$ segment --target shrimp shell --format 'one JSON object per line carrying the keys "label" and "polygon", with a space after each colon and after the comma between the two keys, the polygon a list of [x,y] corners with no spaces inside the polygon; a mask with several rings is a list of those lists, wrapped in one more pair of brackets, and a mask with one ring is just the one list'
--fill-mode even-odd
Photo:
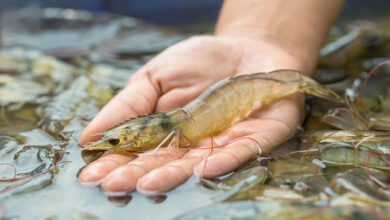
{"label": "shrimp shell", "polygon": [[[294,70],[279,70],[267,73],[258,73],[225,78],[213,85],[194,100],[183,107],[166,112],[157,113],[140,117],[132,118],[113,127],[104,132],[102,140],[87,145],[85,149],[92,150],[105,150],[120,149],[129,152],[143,152],[161,146],[161,141],[168,142],[163,144],[165,146],[175,138],[179,138],[179,146],[193,146],[200,140],[204,138],[217,135],[229,127],[236,122],[248,117],[255,110],[267,106],[295,93],[302,92],[333,101],[338,102],[344,101],[334,92],[320,85],[313,80]],[[169,137],[175,130],[175,137]]]}

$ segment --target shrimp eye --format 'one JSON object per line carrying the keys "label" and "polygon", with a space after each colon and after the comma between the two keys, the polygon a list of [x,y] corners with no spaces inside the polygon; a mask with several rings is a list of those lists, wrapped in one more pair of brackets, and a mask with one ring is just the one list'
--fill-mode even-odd
{"label": "shrimp eye", "polygon": [[120,140],[118,139],[109,139],[108,142],[112,145],[118,145],[120,142]]}

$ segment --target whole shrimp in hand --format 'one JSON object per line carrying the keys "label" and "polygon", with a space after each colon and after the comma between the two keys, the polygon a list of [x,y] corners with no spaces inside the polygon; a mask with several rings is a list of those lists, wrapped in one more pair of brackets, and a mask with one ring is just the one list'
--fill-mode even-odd
{"label": "whole shrimp in hand", "polygon": [[[308,0],[298,4],[286,0],[268,1],[226,1],[219,22],[216,36],[206,36],[194,37],[170,47],[149,62],[133,75],[124,89],[106,105],[84,131],[81,138],[81,145],[100,139],[95,135],[129,118],[154,112],[162,112],[185,105],[197,97],[211,85],[227,77],[259,72],[268,72],[279,69],[293,69],[307,74],[312,71],[316,63],[317,55],[329,27],[340,8],[340,2],[319,2],[315,4]],[[302,95],[294,94],[266,108],[261,108],[242,121],[235,124],[214,138],[214,145],[226,145],[225,147],[215,148],[212,155],[208,157],[206,167],[204,158],[210,154],[210,150],[199,149],[183,150],[179,148],[170,150],[161,149],[154,153],[142,155],[138,157],[112,153],[106,154],[87,166],[79,176],[80,182],[87,185],[100,185],[105,193],[119,195],[135,190],[148,194],[165,192],[179,185],[189,178],[194,172],[206,178],[211,178],[231,171],[259,153],[259,144],[262,151],[268,151],[294,134],[303,116],[303,107],[304,99]],[[285,16],[273,17],[284,1],[293,20]],[[273,20],[277,26],[266,26],[267,28],[278,27],[278,30],[266,30],[255,25]],[[210,138],[200,142],[199,147],[211,148]],[[304,23],[303,29],[293,32],[299,23]],[[262,15],[262,19],[249,15]],[[249,28],[252,20],[255,26]]]}
{"label": "whole shrimp in hand", "polygon": [[[279,51],[268,44],[258,45],[264,53],[255,54],[242,51],[237,39],[206,37],[197,37],[175,45],[156,57],[137,72],[129,81],[128,85],[109,103],[104,107],[100,113],[85,130],[82,136],[81,144],[96,140],[94,134],[101,132],[126,119],[155,111],[160,112],[183,106],[192,100],[214,83],[226,77],[258,71],[268,71],[281,68],[304,69],[300,64],[283,51]],[[193,149],[186,153],[182,150],[165,151],[155,155],[151,154],[138,157],[115,154],[104,155],[84,169],[79,178],[82,183],[101,183],[104,192],[124,192],[133,191],[138,183],[138,189],[142,191],[166,191],[181,183],[191,176],[195,166],[199,167],[196,171],[200,173],[203,167],[201,162],[210,150]],[[237,123],[221,135],[214,138],[215,144],[221,145],[238,138],[246,136],[254,139],[259,142],[264,152],[293,135],[302,117],[303,96],[295,95],[268,108],[252,114],[247,120]],[[258,153],[257,143],[246,138],[235,142],[224,148],[215,149],[215,153],[207,159],[207,165],[202,176],[207,177],[218,176],[234,169]],[[243,44],[249,44],[253,47],[255,42],[241,40]],[[212,148],[208,143],[207,148]],[[275,58],[271,59],[273,53]],[[250,61],[255,59],[256,63]],[[244,59],[240,57],[249,57]]]}

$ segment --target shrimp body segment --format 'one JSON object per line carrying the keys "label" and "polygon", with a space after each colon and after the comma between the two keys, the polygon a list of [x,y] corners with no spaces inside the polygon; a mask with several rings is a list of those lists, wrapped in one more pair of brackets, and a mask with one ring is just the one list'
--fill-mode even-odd
{"label": "shrimp body segment", "polygon": [[313,80],[294,70],[279,70],[267,73],[258,73],[225,78],[212,86],[197,98],[183,107],[164,112],[133,118],[123,122],[105,131],[101,140],[93,143],[87,144],[86,149],[91,150],[108,150],[119,149],[128,152],[143,152],[158,147],[162,141],[166,147],[167,143],[167,136],[170,140],[174,130],[178,135],[180,146],[191,146],[196,144],[200,140],[204,138],[217,135],[229,127],[235,122],[243,119],[250,115],[250,113],[258,109],[272,104],[290,95],[300,92],[312,95],[332,101],[339,102],[344,102],[336,93],[318,84]]}

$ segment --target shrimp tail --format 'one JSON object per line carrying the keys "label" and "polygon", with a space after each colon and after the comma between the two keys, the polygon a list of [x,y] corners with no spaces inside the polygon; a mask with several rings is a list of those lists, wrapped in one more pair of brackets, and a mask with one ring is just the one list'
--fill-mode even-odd
{"label": "shrimp tail", "polygon": [[331,90],[317,83],[317,82],[310,78],[305,76],[302,76],[302,82],[301,87],[302,91],[308,94],[321,98],[334,102],[339,103],[344,103],[344,99],[339,96],[338,94]]}

